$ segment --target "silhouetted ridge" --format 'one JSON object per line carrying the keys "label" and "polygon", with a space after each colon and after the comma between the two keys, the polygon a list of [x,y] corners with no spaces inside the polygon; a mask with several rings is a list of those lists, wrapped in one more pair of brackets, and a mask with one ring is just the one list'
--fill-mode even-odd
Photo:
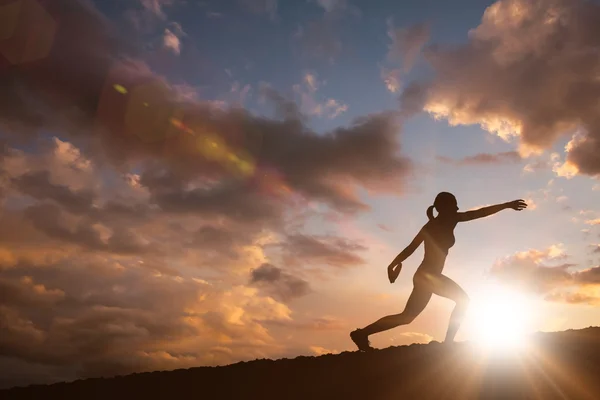
{"label": "silhouetted ridge", "polygon": [[352,399],[570,399],[585,400],[600,399],[600,327],[553,333],[537,333],[531,337],[531,346],[527,351],[505,350],[484,356],[468,343],[453,344],[448,346],[435,342],[429,344],[392,347],[370,353],[346,352],[340,354],[311,357],[302,356],[292,359],[268,360],[264,359],[238,363],[221,367],[203,367],[165,372],[144,373],[105,379],[90,379],[50,385],[39,385],[0,391],[1,399],[155,399]]}

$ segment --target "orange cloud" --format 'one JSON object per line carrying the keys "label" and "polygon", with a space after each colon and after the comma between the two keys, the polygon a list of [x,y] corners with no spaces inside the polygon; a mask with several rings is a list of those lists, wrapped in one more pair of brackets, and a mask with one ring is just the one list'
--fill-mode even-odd
{"label": "orange cloud", "polygon": [[484,129],[507,140],[518,139],[522,156],[548,149],[561,137],[573,136],[566,148],[566,161],[556,170],[560,175],[585,174],[593,176],[600,173],[598,153],[600,148],[599,126],[595,101],[600,95],[597,74],[600,62],[593,49],[597,46],[600,35],[600,6],[594,3],[578,0],[499,0],[486,9],[480,25],[470,31],[468,44],[455,46],[435,45],[425,51],[426,58],[435,70],[437,76],[430,82],[413,84],[403,95],[404,106],[414,109],[417,104],[435,117],[448,120],[451,125],[463,125],[478,124]]}
{"label": "orange cloud", "polygon": [[560,246],[554,245],[544,250],[530,250],[516,253],[497,261],[493,266],[490,272],[492,276],[509,285],[515,285],[523,289],[544,295],[547,301],[560,301],[570,303],[580,303],[595,304],[600,302],[600,266],[578,271],[569,271],[577,265],[564,263],[556,265],[551,265],[559,261],[565,260],[568,256]]}

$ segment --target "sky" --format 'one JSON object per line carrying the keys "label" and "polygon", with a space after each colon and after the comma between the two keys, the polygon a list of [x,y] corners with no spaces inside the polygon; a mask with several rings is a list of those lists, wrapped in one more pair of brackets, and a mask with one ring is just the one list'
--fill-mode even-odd
{"label": "sky", "polygon": [[[600,3],[578,0],[423,1],[291,0],[1,0],[0,11],[0,136],[3,146],[0,162],[0,385],[4,387],[137,372],[226,364],[258,358],[287,358],[355,350],[348,333],[386,315],[400,313],[412,287],[412,277],[422,258],[422,247],[409,258],[394,286],[387,281],[387,266],[427,221],[426,210],[440,191],[455,193],[461,211],[523,198],[530,206],[523,212],[507,211],[456,227],[456,245],[450,250],[444,273],[463,287],[475,303],[497,284],[517,291],[532,310],[527,324],[530,331],[555,331],[598,325],[600,283]],[[370,337],[375,348],[443,340],[453,302],[436,296],[414,323]],[[481,320],[467,318],[456,339],[471,341]]]}

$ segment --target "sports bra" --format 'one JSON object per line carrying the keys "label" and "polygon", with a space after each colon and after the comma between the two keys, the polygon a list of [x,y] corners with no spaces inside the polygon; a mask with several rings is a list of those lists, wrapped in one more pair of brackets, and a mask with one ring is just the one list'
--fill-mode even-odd
{"label": "sports bra", "polygon": [[454,228],[457,224],[450,221],[444,221],[437,219],[435,219],[427,223],[426,229],[427,239],[434,244],[436,248],[446,253],[447,253],[449,249],[453,247],[455,243]]}

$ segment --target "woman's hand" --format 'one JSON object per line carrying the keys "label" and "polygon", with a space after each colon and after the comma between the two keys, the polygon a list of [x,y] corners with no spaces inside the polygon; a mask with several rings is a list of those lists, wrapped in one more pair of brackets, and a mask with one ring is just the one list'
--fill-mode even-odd
{"label": "woman's hand", "polygon": [[520,200],[515,200],[506,204],[508,208],[510,208],[517,211],[520,211],[526,208],[528,206],[527,205],[524,200],[518,199]]}
{"label": "woman's hand", "polygon": [[402,267],[402,266],[401,262],[397,264],[391,264],[388,268],[388,276],[390,283],[394,283],[397,278],[398,277]]}

